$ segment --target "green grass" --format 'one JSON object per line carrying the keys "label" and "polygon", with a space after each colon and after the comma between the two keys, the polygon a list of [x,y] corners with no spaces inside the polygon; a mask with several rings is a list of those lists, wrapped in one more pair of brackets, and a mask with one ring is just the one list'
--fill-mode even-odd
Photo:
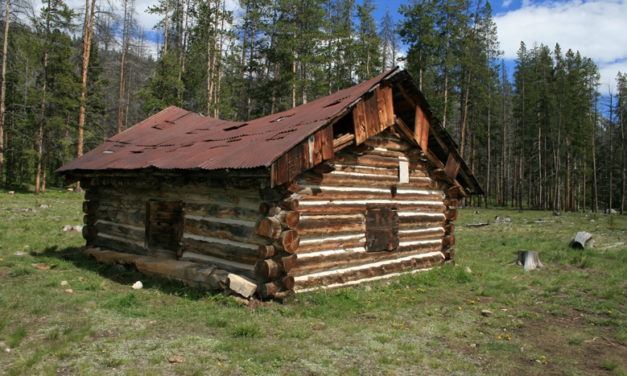
{"label": "green grass", "polygon": [[[23,193],[10,195],[0,192],[0,348],[0,373],[11,375],[51,374],[128,375],[254,375],[258,374],[313,375],[377,375],[384,374],[481,375],[521,374],[624,375],[627,371],[627,323],[625,311],[627,284],[627,218],[623,216],[587,215],[567,212],[559,216],[537,211],[463,210],[456,224],[456,264],[363,286],[298,295],[292,303],[285,305],[268,302],[251,309],[223,296],[140,275],[121,267],[97,264],[79,253],[84,240],[78,232],[62,232],[62,226],[82,224],[81,195],[55,191],[38,197]],[[518,250],[538,250],[544,269],[528,272],[513,264]],[[584,230],[593,234],[591,247],[583,251],[567,247],[576,232]],[[512,217],[512,223],[493,224],[496,215]],[[466,223],[491,222],[487,227],[465,227]],[[145,284],[142,290],[130,289],[137,279]],[[490,310],[490,316],[481,315],[482,310]],[[168,361],[177,355],[182,361]]]}

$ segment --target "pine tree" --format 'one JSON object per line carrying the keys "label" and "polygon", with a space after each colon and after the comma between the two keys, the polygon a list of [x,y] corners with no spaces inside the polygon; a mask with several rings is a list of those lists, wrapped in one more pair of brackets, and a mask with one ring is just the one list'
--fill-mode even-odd
{"label": "pine tree", "polygon": [[372,0],[363,0],[363,4],[357,6],[357,18],[359,22],[357,35],[355,59],[356,57],[356,75],[359,82],[364,81],[380,73],[382,69],[381,54],[381,41],[377,33],[376,25],[372,13],[375,9]]}

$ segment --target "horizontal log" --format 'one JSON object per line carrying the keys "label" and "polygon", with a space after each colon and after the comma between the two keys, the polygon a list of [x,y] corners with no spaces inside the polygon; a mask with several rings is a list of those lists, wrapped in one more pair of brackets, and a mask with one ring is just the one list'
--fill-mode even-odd
{"label": "horizontal log", "polygon": [[265,299],[269,299],[275,297],[277,293],[279,293],[282,289],[282,285],[278,282],[273,281],[264,284],[260,286],[259,291],[260,296]]}
{"label": "horizontal log", "polygon": [[455,225],[451,222],[449,222],[443,226],[446,232],[446,234],[453,234],[455,229]]}
{"label": "horizontal log", "polygon": [[[391,178],[398,178],[399,168],[399,163],[397,159],[396,165],[389,167],[377,167],[357,165],[337,163],[334,164],[334,170],[341,173],[366,174],[384,176]],[[410,162],[408,164],[408,172],[410,176],[417,177],[429,177],[427,170],[420,164]]]}
{"label": "horizontal log", "polygon": [[216,238],[225,239],[256,245],[268,243],[263,238],[256,236],[255,223],[247,221],[224,218],[218,218],[190,216],[185,216],[183,231],[186,233]]}
{"label": "horizontal log", "polygon": [[461,198],[466,196],[466,195],[462,187],[458,185],[454,185],[447,190],[447,195],[452,198]]}
{"label": "horizontal log", "polygon": [[320,271],[337,269],[378,262],[385,260],[391,260],[405,257],[412,255],[435,252],[441,251],[441,239],[428,239],[421,241],[416,241],[400,243],[399,248],[392,252],[369,252],[363,247],[341,248],[308,253],[299,254],[298,264],[289,272],[290,275],[297,276]]}
{"label": "horizontal log", "polygon": [[366,242],[366,237],[365,233],[361,232],[360,233],[356,233],[340,235],[315,237],[316,238],[309,237],[301,239],[301,243],[297,254],[303,254],[325,250],[343,248],[364,247]]}
{"label": "horizontal log", "polygon": [[301,216],[301,220],[297,229],[302,238],[309,236],[332,234],[338,235],[348,233],[353,233],[360,232],[365,233],[365,216],[362,212],[355,214],[341,215],[326,214]]}
{"label": "horizontal log", "polygon": [[447,262],[453,262],[454,264],[455,248],[452,246],[447,246],[443,251],[443,253],[445,257],[444,261]]}
{"label": "horizontal log", "polygon": [[389,199],[367,199],[365,200],[329,200],[305,201],[301,202],[301,206],[300,211],[301,215],[332,214],[356,214],[365,211],[367,206],[376,205],[383,205],[396,208],[400,211],[415,211],[433,213],[443,213],[446,208],[441,201],[425,201],[411,200]]}
{"label": "horizontal log", "polygon": [[341,200],[349,200],[384,199],[415,200],[424,200],[444,202],[445,194],[441,191],[437,190],[415,189],[399,188],[394,185],[395,189],[388,187],[384,188],[370,187],[318,186],[320,185],[310,185],[308,186],[303,186],[301,190],[297,193],[301,201],[322,200],[326,199]]}
{"label": "horizontal log", "polygon": [[97,216],[92,214],[93,215],[87,215],[83,216],[83,223],[86,225],[95,225],[98,219]]}
{"label": "horizontal log", "polygon": [[[336,171],[331,173],[322,175],[316,175],[308,173],[304,173],[298,180],[300,185],[320,185],[337,186],[360,187],[377,187],[388,188],[393,185],[397,185],[399,181],[398,177],[388,176],[383,176],[375,174],[362,174],[338,172]],[[410,183],[403,183],[403,187],[410,187],[428,189],[438,189],[437,183],[429,177],[416,177],[410,176]]]}
{"label": "horizontal log", "polygon": [[258,246],[245,243],[238,242],[189,234],[184,234],[181,248],[183,252],[191,252],[197,254],[205,255],[220,259],[253,265],[259,259],[258,250]]}
{"label": "horizontal log", "polygon": [[355,135],[351,133],[347,133],[333,140],[333,149],[337,154],[337,152],[354,143],[355,137]]}
{"label": "horizontal log", "polygon": [[[345,153],[336,154],[336,157],[333,162],[336,165],[354,166],[378,168],[385,168],[398,169],[399,162],[398,161],[398,156],[380,156],[367,154],[359,155]],[[416,158],[410,158],[410,169],[415,170],[425,170],[431,166],[427,161],[423,161]]]}
{"label": "horizontal log", "polygon": [[458,199],[450,198],[444,202],[446,204],[448,208],[453,209],[457,209],[459,205],[459,201]]}
{"label": "horizontal log", "polygon": [[408,224],[417,225],[420,227],[434,227],[439,224],[442,225],[445,223],[446,219],[445,215],[442,213],[409,212],[406,211],[398,211],[399,221],[399,227],[403,227],[403,226]]}
{"label": "horizontal log", "polygon": [[256,234],[264,237],[270,239],[277,239],[280,237],[282,229],[281,223],[279,219],[273,216],[271,217],[266,217],[259,221],[256,228]]}
{"label": "horizontal log", "polygon": [[276,253],[277,252],[274,246],[272,245],[265,244],[263,245],[259,245],[258,250],[258,255],[260,259],[263,259],[273,257]]}
{"label": "horizontal log", "polygon": [[290,256],[281,257],[280,262],[283,272],[288,273],[297,263],[297,255],[288,255]]}
{"label": "horizontal log", "polygon": [[254,278],[254,265],[220,258],[188,251],[184,251],[179,260],[186,261],[190,261],[210,265],[214,265],[219,268],[232,272],[243,275],[250,278]]}
{"label": "horizontal log", "polygon": [[299,206],[299,202],[298,198],[294,197],[288,197],[279,203],[280,207],[286,210],[297,211],[298,211]]}
{"label": "horizontal log", "polygon": [[211,217],[237,219],[239,220],[254,221],[258,218],[258,212],[249,208],[245,208],[222,203],[196,202],[186,202],[184,208],[185,216]]}
{"label": "horizontal log", "polygon": [[450,209],[445,211],[445,216],[447,220],[452,221],[456,220],[458,217],[458,210],[456,209]]}
{"label": "horizontal log", "polygon": [[83,213],[87,214],[91,214],[95,213],[99,205],[99,201],[95,200],[90,200],[86,201],[83,201],[82,207]]}
{"label": "horizontal log", "polygon": [[299,213],[300,212],[288,210],[284,210],[279,212],[276,217],[284,228],[292,229],[296,229],[298,226],[300,216]]}
{"label": "horizontal log", "polygon": [[97,248],[90,248],[85,250],[85,254],[95,258],[98,262],[105,263],[112,263],[134,265],[139,271],[144,273],[177,280],[192,286],[212,290],[223,289],[226,285],[228,273],[214,267],[186,261],[168,260],[159,260],[151,257],[99,249]]}
{"label": "horizontal log", "polygon": [[288,290],[293,290],[295,286],[295,278],[292,276],[286,276],[281,279],[280,283],[283,289]]}
{"label": "horizontal log", "polygon": [[278,243],[275,243],[275,248],[280,247],[280,249],[286,252],[291,254],[296,253],[299,247],[300,243],[300,237],[297,231],[291,230],[286,230],[281,233]]}
{"label": "horizontal log", "polygon": [[103,220],[99,220],[95,225],[97,233],[106,234],[118,237],[127,239],[131,241],[138,242],[145,242],[145,228],[122,224],[115,223]]}
{"label": "horizontal log", "polygon": [[257,277],[264,281],[270,281],[278,279],[283,273],[282,269],[281,264],[272,259],[267,259],[265,260],[261,260],[256,263],[254,267],[254,272]]}
{"label": "horizontal log", "polygon": [[442,238],[442,247],[454,246],[455,244],[455,236],[453,235],[449,235]]}
{"label": "horizontal log", "polygon": [[440,238],[445,235],[445,229],[441,226],[437,227],[425,228],[399,229],[398,236],[400,241],[403,242],[418,240]]}
{"label": "horizontal log", "polygon": [[297,255],[291,255],[286,257],[279,257],[271,259],[259,260],[255,265],[255,275],[262,280],[266,281],[277,280],[284,277],[286,273],[293,269],[297,262]]}
{"label": "horizontal log", "polygon": [[104,234],[98,234],[97,238],[93,242],[93,246],[109,249],[114,251],[145,255],[147,254],[147,250],[143,243],[135,242],[125,239],[114,237]]}
{"label": "horizontal log", "polygon": [[303,275],[295,277],[295,291],[320,286],[330,286],[363,280],[367,280],[372,278],[395,273],[431,267],[439,263],[443,258],[442,252],[433,252],[424,254],[412,255],[398,259],[387,260],[370,264],[356,266]]}
{"label": "horizontal log", "polygon": [[397,138],[389,137],[374,136],[367,139],[364,144],[374,148],[380,148],[393,151],[400,152],[407,152],[414,149],[414,146]]}
{"label": "horizontal log", "polygon": [[144,202],[150,199],[174,201],[179,200],[189,203],[212,204],[224,207],[242,208],[257,211],[260,202],[259,187],[247,189],[225,188],[212,188],[202,184],[196,185],[189,183],[176,186],[169,186],[161,184],[158,190],[151,187],[140,189],[135,188],[131,185],[124,190],[108,187],[103,187],[100,191],[100,197],[108,197],[113,201],[128,200]]}
{"label": "horizontal log", "polygon": [[92,244],[96,238],[98,234],[98,232],[97,228],[93,225],[84,225],[82,229],[82,235],[85,240],[86,240],[87,244]]}
{"label": "horizontal log", "polygon": [[145,226],[146,215],[145,212],[145,205],[142,205],[142,208],[117,208],[101,205],[95,215],[99,219],[121,224],[139,226]]}

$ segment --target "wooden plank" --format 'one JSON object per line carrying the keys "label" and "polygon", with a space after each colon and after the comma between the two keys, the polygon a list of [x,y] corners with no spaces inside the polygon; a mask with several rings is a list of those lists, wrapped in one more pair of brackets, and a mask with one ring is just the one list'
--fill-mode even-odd
{"label": "wooden plank", "polygon": [[230,272],[227,276],[227,284],[229,289],[245,298],[250,298],[254,294],[257,289],[257,284],[253,281],[247,278],[238,275]]}
{"label": "wooden plank", "polygon": [[371,136],[379,133],[388,127],[394,124],[395,120],[395,116],[393,104],[393,98],[392,87],[388,86],[379,86],[375,91],[375,95],[377,99],[377,105],[379,117],[379,127],[375,133],[370,135]]}
{"label": "wooden plank", "polygon": [[368,104],[363,99],[357,103],[353,111],[353,117],[354,127],[355,141],[356,145],[359,145],[365,141],[368,137],[368,126],[369,128],[367,109]]}
{"label": "wooden plank", "polygon": [[393,251],[397,249],[399,244],[398,233],[398,219],[397,208],[390,205],[368,205],[366,208],[366,242],[365,246],[368,252]]}
{"label": "wooden plank", "polygon": [[450,179],[455,180],[460,169],[460,162],[456,159],[454,154],[450,152],[445,166],[445,172],[446,174]]}
{"label": "wooden plank", "polygon": [[320,130],[316,133],[317,146],[321,152],[323,160],[332,160],[335,156],[334,146],[333,131],[333,125],[329,125],[324,128]]}
{"label": "wooden plank", "polygon": [[425,114],[419,105],[416,105],[414,134],[416,140],[421,149],[424,153],[428,153],[428,143],[429,139],[430,127],[429,121]]}

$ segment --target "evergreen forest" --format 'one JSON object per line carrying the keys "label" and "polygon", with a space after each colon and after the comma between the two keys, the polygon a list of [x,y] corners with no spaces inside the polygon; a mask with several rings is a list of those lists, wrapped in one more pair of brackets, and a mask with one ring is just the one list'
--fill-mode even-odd
{"label": "evergreen forest", "polygon": [[351,86],[398,65],[407,68],[445,128],[453,135],[461,152],[484,189],[486,196],[467,199],[466,205],[556,210],[601,211],[624,211],[626,179],[625,120],[627,116],[627,72],[616,75],[616,90],[602,93],[596,63],[565,45],[545,46],[522,41],[514,65],[503,61],[490,3],[485,0],[412,0],[401,6],[398,13],[376,18],[374,0],[238,0],[236,9],[225,0],[156,0],[148,11],[161,19],[154,30],[142,30],[134,0],[86,0],[80,8],[72,8],[63,0],[5,0],[0,24],[3,30],[0,99],[0,186],[7,189],[32,189],[36,194],[63,183],[54,170],[123,130],[170,105],[229,120],[245,120],[282,111]]}

